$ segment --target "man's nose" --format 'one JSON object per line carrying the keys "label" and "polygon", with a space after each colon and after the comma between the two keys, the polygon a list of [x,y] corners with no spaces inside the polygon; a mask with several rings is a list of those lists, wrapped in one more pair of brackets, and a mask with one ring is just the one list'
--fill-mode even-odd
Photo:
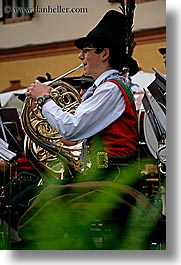
{"label": "man's nose", "polygon": [[84,54],[82,50],[79,52],[78,58],[82,60],[84,58]]}

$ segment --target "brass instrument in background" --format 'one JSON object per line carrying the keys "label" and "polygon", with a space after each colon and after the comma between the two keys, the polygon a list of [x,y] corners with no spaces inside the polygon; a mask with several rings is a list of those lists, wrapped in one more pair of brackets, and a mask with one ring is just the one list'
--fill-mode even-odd
{"label": "brass instrument in background", "polygon": [[[43,183],[49,181],[57,179],[62,179],[69,178],[74,176],[74,171],[80,171],[81,169],[80,161],[81,143],[76,144],[69,146],[65,145],[62,137],[47,121],[42,115],[41,110],[37,105],[34,100],[30,97],[26,97],[23,107],[22,114],[22,121],[23,125],[26,135],[24,145],[25,152],[28,159],[41,175]],[[61,81],[62,78],[74,71],[75,71],[83,66],[82,64],[77,67],[73,69],[59,77],[51,81],[45,82],[44,84],[53,86],[51,90],[51,95],[56,104],[60,106],[62,110],[67,111],[73,114],[80,103],[81,99],[79,94],[77,90],[71,85],[65,82]]]}

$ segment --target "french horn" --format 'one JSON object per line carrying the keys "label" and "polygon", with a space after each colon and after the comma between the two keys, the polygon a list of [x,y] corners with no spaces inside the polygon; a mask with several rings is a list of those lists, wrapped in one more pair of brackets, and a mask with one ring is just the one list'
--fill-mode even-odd
{"label": "french horn", "polygon": [[[73,178],[75,171],[82,171],[81,167],[80,156],[82,144],[81,142],[70,145],[66,145],[64,140],[62,136],[52,127],[42,115],[41,110],[36,103],[31,97],[27,96],[24,102],[21,115],[22,121],[23,126],[26,133],[24,144],[24,148],[26,155],[28,159],[41,176],[43,183],[57,179],[63,180],[67,178]],[[71,85],[61,80],[64,77],[74,71],[75,71],[83,66],[82,64],[75,68],[55,79],[44,83],[45,84],[51,86],[51,92],[50,94],[55,103],[61,107],[63,111],[67,111],[73,114],[80,103],[81,99],[79,94],[77,90]]]}

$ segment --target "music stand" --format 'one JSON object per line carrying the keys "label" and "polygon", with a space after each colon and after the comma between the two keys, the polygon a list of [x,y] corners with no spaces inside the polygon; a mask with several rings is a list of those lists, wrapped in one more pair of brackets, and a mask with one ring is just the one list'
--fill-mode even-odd
{"label": "music stand", "polygon": [[165,114],[166,114],[166,77],[158,70],[154,68],[153,69],[155,72],[155,79],[147,88],[155,99],[156,101],[160,106]]}
{"label": "music stand", "polygon": [[0,108],[0,138],[2,139],[9,144],[9,150],[17,153],[23,151],[24,141],[24,131],[23,131],[21,122],[16,108]]}
{"label": "music stand", "polygon": [[[9,190],[8,201],[7,205],[5,205],[4,200],[4,190],[5,182],[1,189],[0,200],[2,215],[1,214],[2,219],[2,223],[1,221],[3,231],[4,231],[4,219],[3,221],[4,215],[5,207],[7,208],[8,218],[8,246],[10,249],[10,234],[11,224],[10,217],[12,205],[11,204],[11,196],[12,190],[11,192],[12,170],[12,166],[17,162],[13,159],[16,157],[16,153],[23,152],[24,138],[24,132],[22,128],[21,122],[16,108],[0,108],[0,140],[1,138],[0,145],[1,149],[0,150],[0,157],[4,160],[9,163],[10,168],[9,179]],[[5,237],[3,233],[5,233],[1,232],[2,237]]]}

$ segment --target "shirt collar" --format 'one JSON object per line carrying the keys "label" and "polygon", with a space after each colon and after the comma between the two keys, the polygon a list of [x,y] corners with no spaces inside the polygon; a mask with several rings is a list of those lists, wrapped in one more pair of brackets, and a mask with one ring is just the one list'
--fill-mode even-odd
{"label": "shirt collar", "polygon": [[112,70],[108,70],[103,73],[96,79],[94,83],[96,86],[96,87],[100,85],[103,81],[104,80],[108,79],[110,77],[114,74],[119,74],[119,71],[114,69],[110,69]]}
{"label": "shirt collar", "polygon": [[88,89],[84,95],[82,97],[82,102],[93,95],[96,88],[104,82],[104,81],[109,79],[116,75],[119,75],[119,71],[117,70],[112,70],[114,69],[106,71],[103,73],[95,80],[93,85],[89,88]]}

